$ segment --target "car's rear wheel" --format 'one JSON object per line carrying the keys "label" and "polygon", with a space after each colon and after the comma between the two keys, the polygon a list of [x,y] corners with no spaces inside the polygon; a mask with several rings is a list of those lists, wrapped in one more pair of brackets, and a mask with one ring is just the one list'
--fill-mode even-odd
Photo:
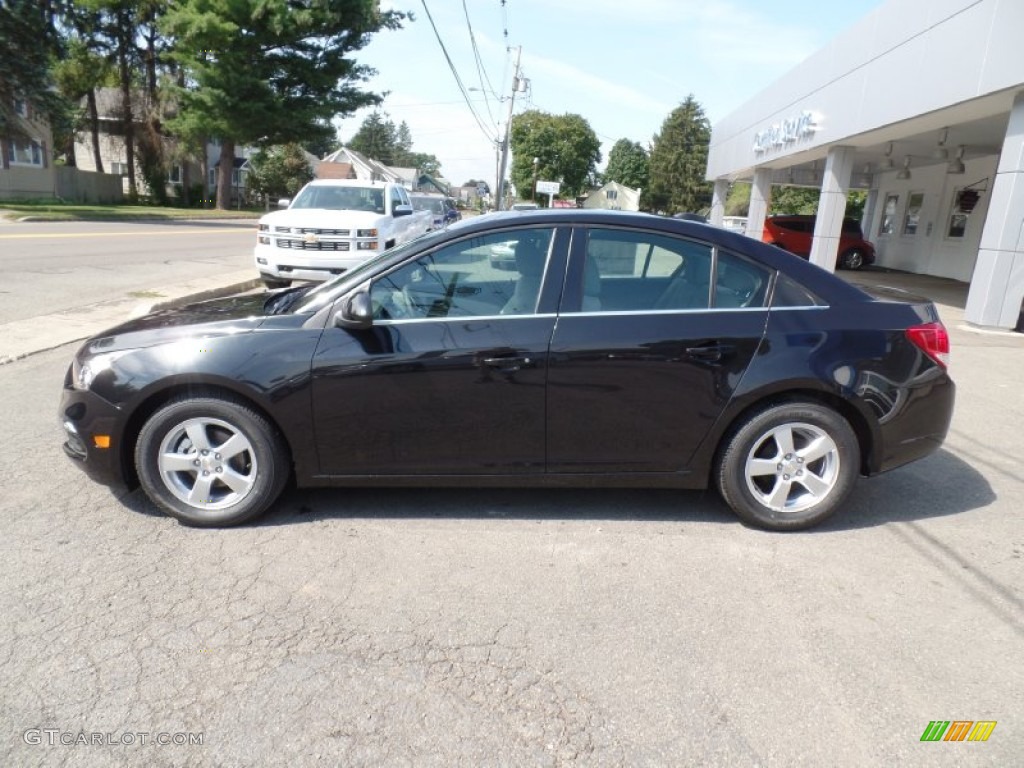
{"label": "car's rear wheel", "polygon": [[151,500],[166,513],[189,525],[203,527],[227,526],[245,522],[264,512],[279,495],[288,477],[287,449],[276,429],[261,415],[242,403],[228,398],[202,397],[184,397],[172,401],[155,412],[142,427],[135,451],[135,462],[141,485]]}
{"label": "car's rear wheel", "polygon": [[726,439],[716,470],[717,485],[725,501],[744,522],[762,528],[779,531],[803,529],[815,525],[830,516],[851,492],[859,472],[859,449],[856,436],[849,424],[841,415],[822,405],[806,402],[790,402],[770,406],[752,414],[737,426]]}
{"label": "car's rear wheel", "polygon": [[265,287],[270,290],[290,287],[292,281],[290,280],[271,278],[263,277],[262,281]]}
{"label": "car's rear wheel", "polygon": [[864,252],[858,248],[850,248],[841,255],[839,264],[841,268],[851,270],[856,270],[860,269],[864,266],[865,260]]}

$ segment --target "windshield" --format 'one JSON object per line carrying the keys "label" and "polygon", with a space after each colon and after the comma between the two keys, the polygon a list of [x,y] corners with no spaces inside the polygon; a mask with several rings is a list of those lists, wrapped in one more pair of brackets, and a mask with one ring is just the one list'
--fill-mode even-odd
{"label": "windshield", "polygon": [[346,186],[316,185],[308,185],[298,195],[291,204],[290,209],[362,210],[383,214],[385,212],[383,188]]}
{"label": "windshield", "polygon": [[445,234],[445,230],[436,230],[419,236],[403,244],[385,251],[354,268],[332,279],[317,286],[299,297],[301,299],[293,309],[294,313],[314,312],[333,300],[342,293],[360,283],[375,272],[379,265],[401,260],[411,250],[418,250],[429,245],[431,241],[441,239]]}
{"label": "windshield", "polygon": [[440,198],[431,198],[419,196],[413,196],[412,200],[414,207],[418,210],[427,210],[439,214],[444,214],[446,211],[446,206],[444,200]]}

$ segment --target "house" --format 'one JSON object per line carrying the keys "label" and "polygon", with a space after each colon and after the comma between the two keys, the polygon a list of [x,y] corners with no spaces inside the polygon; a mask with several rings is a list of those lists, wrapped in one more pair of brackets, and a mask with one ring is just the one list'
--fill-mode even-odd
{"label": "house", "polygon": [[[124,134],[124,111],[121,91],[116,88],[105,87],[96,90],[95,97],[99,129],[98,139],[101,163],[105,172],[121,175],[124,193],[129,193],[127,151]],[[191,187],[201,185],[202,196],[210,201],[216,196],[216,167],[220,157],[220,141],[215,139],[207,141],[204,149],[206,170],[206,180],[202,178],[203,170],[200,162],[183,159],[179,144],[172,136],[161,135],[162,150],[167,166],[167,193],[172,197],[182,197],[182,187],[187,179]],[[148,127],[142,118],[149,108],[145,91],[133,92],[133,121],[135,138],[136,192],[141,195],[150,194],[141,171],[139,138]],[[236,146],[232,183],[232,201],[237,202],[244,200],[246,193],[245,179],[249,169],[249,160],[256,151],[253,147]],[[82,170],[95,171],[97,167],[90,130],[83,130],[76,135],[75,146],[76,165]]]}
{"label": "house", "polygon": [[48,121],[34,111],[31,105],[24,99],[15,99],[7,136],[0,136],[0,198],[49,198],[55,196],[56,176],[50,155],[52,143],[52,136]]}
{"label": "house", "polygon": [[600,188],[590,193],[584,201],[582,207],[589,209],[599,209],[633,211],[639,211],[641,189],[633,189],[617,182],[609,182]]}
{"label": "house", "polygon": [[[416,169],[393,169],[375,160],[370,159],[358,152],[347,148],[342,148],[323,158],[317,172],[317,178],[352,178],[367,181],[383,181],[401,184],[411,189],[415,186],[398,171],[411,171],[414,178]],[[348,165],[350,170],[336,169],[333,165]],[[337,173],[355,174],[338,177]]]}

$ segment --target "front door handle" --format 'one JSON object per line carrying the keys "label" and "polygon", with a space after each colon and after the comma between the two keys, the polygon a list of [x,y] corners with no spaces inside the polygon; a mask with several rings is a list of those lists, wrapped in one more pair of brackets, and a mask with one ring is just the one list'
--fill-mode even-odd
{"label": "front door handle", "polygon": [[685,352],[687,356],[693,359],[708,362],[719,362],[725,357],[729,356],[735,353],[735,346],[727,344],[716,344],[718,343],[685,348]]}
{"label": "front door handle", "polygon": [[515,372],[524,367],[529,367],[534,364],[534,360],[529,357],[491,357],[482,359],[483,364],[489,367],[496,368],[505,372]]}

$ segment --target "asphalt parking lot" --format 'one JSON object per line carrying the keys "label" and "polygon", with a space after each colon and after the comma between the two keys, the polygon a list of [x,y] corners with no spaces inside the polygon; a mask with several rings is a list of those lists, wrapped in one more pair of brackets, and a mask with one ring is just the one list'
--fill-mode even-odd
{"label": "asphalt parking lot", "polygon": [[[859,484],[844,512],[818,530],[796,534],[769,534],[742,527],[713,493],[656,491],[396,490],[289,491],[272,512],[253,526],[221,531],[191,530],[157,514],[138,492],[119,499],[89,481],[62,456],[55,408],[73,344],[0,366],[0,398],[7,406],[7,430],[0,451],[4,535],[0,540],[0,765],[510,765],[1019,765],[1024,740],[1024,527],[1024,486],[1018,452],[1024,419],[1024,336],[965,330],[960,307],[941,308],[953,338],[958,406],[946,449],[919,463]],[[922,733],[932,720],[997,721],[989,741],[921,743]]]}

